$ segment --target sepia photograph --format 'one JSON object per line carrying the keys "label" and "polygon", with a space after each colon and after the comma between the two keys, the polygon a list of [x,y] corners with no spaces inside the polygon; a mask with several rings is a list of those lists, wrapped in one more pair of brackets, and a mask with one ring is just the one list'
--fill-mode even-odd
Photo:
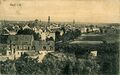
{"label": "sepia photograph", "polygon": [[120,60],[119,56],[120,52],[119,53],[120,47],[120,0],[0,0],[0,75],[120,75]]}

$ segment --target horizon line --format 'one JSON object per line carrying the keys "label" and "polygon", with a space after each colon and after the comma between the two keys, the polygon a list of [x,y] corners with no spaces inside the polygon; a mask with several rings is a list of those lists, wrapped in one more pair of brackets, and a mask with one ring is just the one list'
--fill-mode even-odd
{"label": "horizon line", "polygon": [[[51,21],[51,23],[54,22],[72,22],[73,24],[73,20],[75,20],[75,23],[103,23],[108,24],[112,23],[116,24],[114,23],[120,24],[120,22],[84,22],[76,21],[74,18],[72,21]],[[0,18],[0,21],[12,21],[10,22],[15,21],[34,21],[38,18],[30,20],[10,20],[6,19],[2,20]],[[38,21],[44,22],[48,22],[49,21],[45,20],[38,19]]]}

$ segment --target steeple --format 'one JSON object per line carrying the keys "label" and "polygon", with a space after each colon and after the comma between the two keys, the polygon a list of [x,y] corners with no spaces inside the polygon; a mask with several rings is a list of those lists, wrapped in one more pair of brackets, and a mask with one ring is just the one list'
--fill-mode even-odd
{"label": "steeple", "polygon": [[73,26],[75,26],[75,20],[73,18]]}
{"label": "steeple", "polygon": [[48,16],[48,27],[50,24],[50,16]]}
{"label": "steeple", "polygon": [[48,21],[46,25],[45,26],[45,31],[48,31],[47,27],[51,26],[50,25],[50,16],[48,16]]}

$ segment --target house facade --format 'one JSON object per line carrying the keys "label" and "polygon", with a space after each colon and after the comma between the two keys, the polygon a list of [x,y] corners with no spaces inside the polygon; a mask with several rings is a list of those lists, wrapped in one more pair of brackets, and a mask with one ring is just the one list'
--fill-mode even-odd
{"label": "house facade", "polygon": [[34,39],[33,35],[9,35],[7,41],[7,50],[6,54],[7,56],[11,56],[14,55],[14,57],[18,58],[19,57],[26,52],[33,51],[35,51],[35,46],[33,44]]}

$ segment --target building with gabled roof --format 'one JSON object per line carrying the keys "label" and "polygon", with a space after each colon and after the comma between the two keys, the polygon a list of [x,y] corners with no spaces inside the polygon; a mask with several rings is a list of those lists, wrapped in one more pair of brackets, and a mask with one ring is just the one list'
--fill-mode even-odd
{"label": "building with gabled roof", "polygon": [[31,29],[27,24],[22,28],[25,29]]}
{"label": "building with gabled roof", "polygon": [[7,54],[6,52],[7,56],[9,56],[14,55],[16,58],[22,56],[20,55],[24,54],[24,52],[33,51],[35,51],[35,48],[33,44],[34,39],[33,35],[9,35],[7,39]]}
{"label": "building with gabled roof", "polygon": [[34,40],[34,39],[33,35],[9,35],[7,41],[8,44],[12,44],[21,45],[32,45],[32,43]]}
{"label": "building with gabled roof", "polygon": [[48,51],[48,52],[51,51],[53,52],[55,49],[55,43],[54,39],[47,38],[46,40],[37,40],[39,41],[34,40],[34,39],[33,35],[8,35],[7,40],[7,45],[6,43],[7,47],[6,54],[9,58],[10,56],[10,59],[13,59],[21,57],[21,55],[25,53],[29,53],[29,52],[34,54],[35,52]]}

